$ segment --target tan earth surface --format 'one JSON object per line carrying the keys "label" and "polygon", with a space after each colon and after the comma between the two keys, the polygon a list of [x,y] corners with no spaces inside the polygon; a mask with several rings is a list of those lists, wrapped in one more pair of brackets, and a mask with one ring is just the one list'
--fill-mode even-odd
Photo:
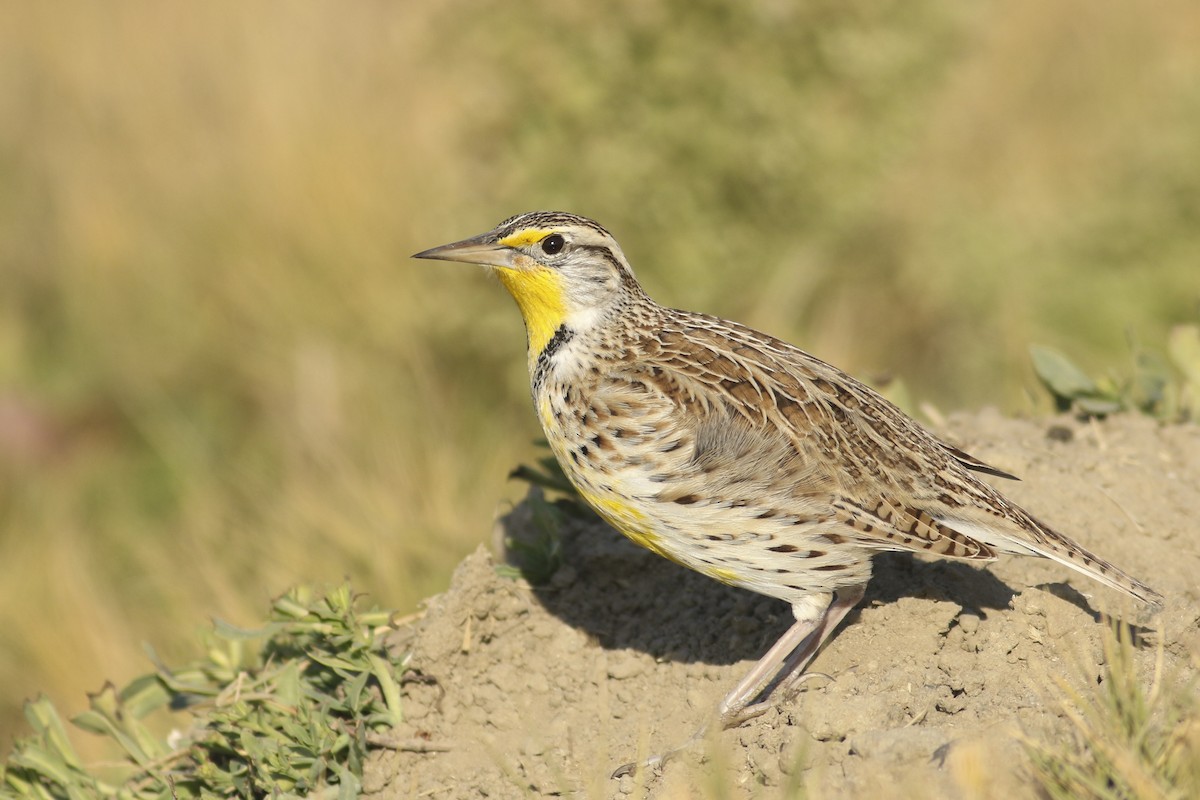
{"label": "tan earth surface", "polygon": [[[1019,735],[1062,740],[1069,733],[1055,679],[1090,694],[1103,672],[1101,612],[1115,612],[1147,634],[1136,658],[1147,685],[1153,678],[1158,628],[1163,629],[1164,681],[1180,686],[1199,647],[1200,549],[1195,518],[1200,505],[1200,426],[1165,426],[1135,415],[1088,423],[1064,417],[1038,421],[1016,420],[986,412],[952,417],[939,434],[1023,481],[1000,481],[1010,497],[1093,550],[1159,589],[1168,599],[1162,615],[1148,616],[1137,604],[1076,573],[1044,559],[1006,557],[984,569],[898,554],[880,555],[866,598],[810,666],[817,673],[796,696],[741,727],[713,735],[681,757],[632,777],[609,778],[615,766],[684,742],[738,679],[790,623],[790,609],[780,602],[724,586],[644,551],[600,523],[572,519],[562,530],[563,564],[544,587],[497,575],[493,558],[482,548],[463,562],[446,593],[429,600],[423,618],[400,631],[396,641],[423,680],[407,683],[406,724],[397,737],[429,745],[435,752],[384,751],[368,764],[364,789],[373,798],[687,797],[785,797],[804,787],[810,797],[1032,797]],[[525,503],[501,520],[499,538],[529,539],[529,512]]]}

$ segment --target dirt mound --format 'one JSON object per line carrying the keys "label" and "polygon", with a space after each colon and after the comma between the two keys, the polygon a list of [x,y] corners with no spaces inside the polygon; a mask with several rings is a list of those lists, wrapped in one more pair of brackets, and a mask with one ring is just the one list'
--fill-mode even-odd
{"label": "dirt mound", "polygon": [[[544,588],[501,577],[482,548],[460,565],[449,591],[430,600],[424,618],[399,634],[397,645],[413,653],[411,665],[428,681],[408,683],[407,722],[400,735],[446,752],[386,752],[368,765],[365,788],[369,796],[442,798],[784,796],[792,786],[807,786],[811,796],[1014,796],[1032,791],[1022,781],[1021,731],[1040,737],[1061,735],[1067,726],[1054,701],[1053,675],[1084,691],[1102,672],[1100,611],[1124,612],[1123,619],[1165,629],[1166,675],[1182,671],[1197,646],[1200,555],[1194,520],[1200,501],[1200,427],[1166,427],[1131,415],[1091,424],[1063,418],[1032,423],[986,414],[952,417],[943,436],[1024,481],[1003,483],[1008,495],[1092,549],[1162,591],[1169,601],[1163,615],[1148,621],[1134,602],[1047,560],[1007,557],[983,571],[960,563],[926,561],[900,554],[880,556],[865,600],[810,667],[817,673],[795,698],[734,730],[713,734],[686,755],[633,777],[610,779],[615,766],[686,741],[723,695],[791,622],[786,604],[712,582],[640,549],[602,524],[571,520],[562,531],[563,565]],[[529,507],[524,503],[501,522],[507,537],[529,537]],[[1147,645],[1138,652],[1139,667],[1150,680],[1156,650]]]}

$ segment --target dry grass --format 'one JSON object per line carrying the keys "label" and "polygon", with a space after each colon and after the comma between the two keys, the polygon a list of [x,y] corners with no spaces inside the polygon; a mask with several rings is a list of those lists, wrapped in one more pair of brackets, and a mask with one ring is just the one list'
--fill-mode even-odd
{"label": "dry grass", "polygon": [[0,743],[10,738],[21,699],[41,688],[75,711],[85,690],[141,672],[144,639],[171,656],[211,614],[242,621],[288,584],[351,577],[384,604],[404,608],[438,588],[460,555],[485,535],[509,468],[533,454],[518,318],[496,289],[471,270],[407,262],[409,252],[483,230],[514,211],[556,206],[598,217],[618,234],[650,290],[663,301],[737,317],[794,340],[861,375],[902,374],[917,396],[948,405],[994,402],[1026,410],[1027,343],[1044,340],[1095,368],[1124,356],[1126,329],[1154,344],[1172,323],[1196,318],[1200,225],[1200,54],[1188,37],[1200,14],[1183,0],[1143,8],[1112,2],[963,7],[949,0],[745,5],[670,2],[484,4],[197,4],[183,9],[136,0],[104,4],[6,4],[0,12],[0,694]]}
{"label": "dry grass", "polygon": [[1196,668],[1200,660],[1193,651],[1188,669],[1181,674],[1164,674],[1162,641],[1152,681],[1148,687],[1136,664],[1129,628],[1109,628],[1104,639],[1105,671],[1092,696],[1082,696],[1060,679],[1058,689],[1060,707],[1072,726],[1068,738],[1052,741],[1026,740],[1025,747],[1032,761],[1032,777],[1040,795],[1055,800],[1152,800],[1196,797],[1200,789],[1200,704],[1197,693]]}

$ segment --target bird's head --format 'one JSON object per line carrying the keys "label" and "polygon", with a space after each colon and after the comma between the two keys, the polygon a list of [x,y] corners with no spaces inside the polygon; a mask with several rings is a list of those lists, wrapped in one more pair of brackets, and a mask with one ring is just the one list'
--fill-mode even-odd
{"label": "bird's head", "polygon": [[508,219],[487,233],[417,253],[413,257],[480,264],[492,269],[517,302],[526,324],[531,357],[539,354],[563,325],[575,332],[583,331],[595,324],[624,297],[640,293],[631,269],[615,239],[600,225],[586,218],[566,213],[541,211],[522,214]]}

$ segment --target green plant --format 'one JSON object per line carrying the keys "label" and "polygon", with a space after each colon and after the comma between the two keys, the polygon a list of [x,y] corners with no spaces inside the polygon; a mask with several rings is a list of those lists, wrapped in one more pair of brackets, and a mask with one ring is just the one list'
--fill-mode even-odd
{"label": "green plant", "polygon": [[[568,517],[594,517],[594,512],[582,502],[575,488],[566,477],[554,456],[550,455],[539,459],[535,465],[520,465],[509,474],[509,478],[529,483],[530,489],[525,501],[531,516],[531,524],[521,537],[510,536],[505,539],[505,545],[516,563],[497,565],[497,573],[509,578],[522,577],[535,586],[546,584],[562,564],[561,530]],[[545,490],[559,496],[553,503],[545,499]],[[538,447],[549,448],[545,440],[539,440]]]}
{"label": "green plant", "polygon": [[[539,459],[535,466],[521,464],[508,475],[509,479],[521,480],[531,485],[562,494],[572,499],[578,499],[578,494],[574,486],[567,478],[557,460],[552,454]],[[548,449],[548,444],[543,440],[538,440],[537,446]]]}
{"label": "green plant", "polygon": [[1165,420],[1194,419],[1200,409],[1200,325],[1178,325],[1170,331],[1166,358],[1154,351],[1143,349],[1131,342],[1132,368],[1130,374],[1119,376],[1110,375],[1093,379],[1066,356],[1053,348],[1040,345],[1030,346],[1030,353],[1037,376],[1053,396],[1057,411],[1070,411],[1087,416],[1100,416],[1121,411],[1133,410]]}
{"label": "green plant", "polygon": [[[0,798],[66,798],[99,797],[124,799],[254,797],[306,794],[323,788],[335,790],[339,798],[356,796],[370,735],[396,726],[402,718],[399,676],[406,666],[389,658],[381,639],[390,629],[388,611],[363,611],[348,584],[322,594],[301,586],[274,600],[269,621],[259,630],[245,630],[217,621],[205,659],[176,670],[155,661],[156,669],[118,691],[111,683],[89,697],[91,707],[71,720],[77,728],[112,739],[122,752],[117,762],[105,766],[116,778],[104,781],[80,759],[54,706],[44,696],[26,704],[25,714],[34,734],[17,741],[6,763],[0,767]],[[192,712],[191,724],[164,737],[155,733],[151,715],[167,708]],[[261,647],[249,651],[247,642],[261,641]]]}
{"label": "green plant", "polygon": [[562,564],[561,528],[564,522],[564,512],[558,505],[547,502],[538,490],[533,489],[524,501],[531,512],[531,530],[521,538],[509,536],[504,541],[516,564],[497,564],[497,573],[509,578],[524,577],[531,585],[538,586],[546,584]]}

